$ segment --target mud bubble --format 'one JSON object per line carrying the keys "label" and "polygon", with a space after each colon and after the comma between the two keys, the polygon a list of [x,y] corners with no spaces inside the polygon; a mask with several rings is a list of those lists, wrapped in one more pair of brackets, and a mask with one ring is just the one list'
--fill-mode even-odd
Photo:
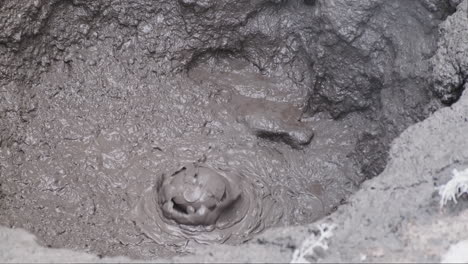
{"label": "mud bubble", "polygon": [[164,216],[180,224],[191,225],[215,225],[221,214],[234,207],[240,196],[239,183],[238,185],[239,178],[234,176],[228,177],[209,168],[192,164],[183,167],[174,174],[165,176],[162,184],[159,189],[159,201]]}
{"label": "mud bubble", "polygon": [[189,163],[172,172],[163,174],[157,177],[154,185],[146,189],[132,214],[133,220],[141,232],[158,244],[181,246],[186,246],[188,241],[193,241],[204,244],[213,243],[239,243],[247,240],[267,227],[273,226],[279,222],[283,214],[281,203],[275,199],[265,184],[241,173],[213,167],[199,163]]}

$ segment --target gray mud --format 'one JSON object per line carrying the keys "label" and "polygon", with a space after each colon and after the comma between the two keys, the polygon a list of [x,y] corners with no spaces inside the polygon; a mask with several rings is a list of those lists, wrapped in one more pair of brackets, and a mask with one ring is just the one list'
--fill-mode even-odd
{"label": "gray mud", "polygon": [[[390,141],[409,125],[422,119],[441,106],[432,94],[431,59],[437,50],[438,25],[455,8],[444,1],[229,1],[8,1],[0,3],[0,85],[0,225],[25,228],[39,237],[43,245],[84,250],[106,256],[123,255],[138,258],[166,257],[193,252],[201,243],[240,244],[269,228],[310,223],[332,212],[360,187],[362,182],[379,174],[385,168]],[[178,173],[179,169],[188,164],[201,164],[204,171],[196,183],[189,183]],[[183,194],[189,188],[198,193],[196,197]],[[453,84],[441,87],[451,94]]]}
{"label": "gray mud", "polygon": [[[241,243],[247,241],[254,235],[264,230],[264,228],[276,225],[284,214],[288,213],[287,208],[294,205],[277,200],[271,193],[267,185],[253,175],[226,171],[216,170],[197,164],[192,164],[184,166],[174,174],[166,176],[154,187],[148,189],[134,214],[135,221],[142,231],[160,245],[174,245],[189,250],[187,242],[195,241],[201,244],[218,243]],[[311,201],[315,201],[316,208],[313,208],[314,204],[309,205],[311,211],[318,215],[323,214],[324,210],[321,206],[320,200],[311,194]]]}

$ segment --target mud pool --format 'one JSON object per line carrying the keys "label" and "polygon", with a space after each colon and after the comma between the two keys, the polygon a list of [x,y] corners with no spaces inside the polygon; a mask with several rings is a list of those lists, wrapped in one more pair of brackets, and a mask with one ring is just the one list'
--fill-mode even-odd
{"label": "mud pool", "polygon": [[[57,237],[70,235],[71,242],[90,246],[102,243],[101,239],[75,237],[74,232],[101,235],[106,233],[116,241],[114,247],[139,250],[146,247],[164,256],[180,251],[189,251],[193,242],[215,242],[238,243],[248,240],[268,227],[299,224],[322,217],[358,187],[350,173],[357,173],[358,169],[346,155],[352,152],[355,140],[356,121],[340,122],[324,119],[299,121],[299,112],[292,103],[270,101],[260,98],[249,99],[240,95],[231,87],[223,84],[201,86],[187,78],[171,82],[162,86],[150,84],[147,88],[133,89],[126,80],[131,76],[120,76],[120,72],[106,80],[121,87],[119,92],[114,85],[109,86],[116,97],[102,96],[108,92],[96,88],[96,82],[102,81],[102,75],[96,80],[91,73],[83,80],[81,73],[70,81],[67,65],[61,64],[52,75],[46,76],[35,89],[39,91],[35,98],[48,107],[34,111],[36,116],[25,130],[25,139],[30,148],[20,165],[24,168],[20,177],[32,180],[31,202],[41,205],[36,221],[24,223],[32,228],[51,225],[50,243],[65,243],[57,241]],[[164,216],[157,199],[163,175],[168,175],[186,164],[197,162],[243,179],[237,188],[242,194],[241,215],[222,214],[226,219],[220,219],[214,224],[188,228]],[[63,86],[76,92],[64,93],[50,90],[59,77]],[[313,141],[301,149],[303,134],[309,135],[315,131]],[[247,114],[262,126],[258,128],[244,122]],[[286,109],[287,116],[267,111]],[[258,131],[268,134],[266,138],[258,136]],[[295,121],[293,125],[288,124],[289,119]],[[54,220],[61,224],[52,225]],[[78,78],[85,81],[81,85]]]}
{"label": "mud pool", "polygon": [[454,11],[454,3],[431,1],[222,1],[64,1],[5,1],[1,6],[0,54],[2,62],[0,74],[0,224],[11,227],[22,227],[37,235],[44,246],[82,250],[105,256],[123,255],[136,258],[168,257],[193,252],[203,244],[242,244],[268,228],[312,223],[332,212],[357,190],[362,182],[379,174],[385,168],[389,143],[409,125],[421,120],[443,105],[438,99],[446,89],[432,90],[432,57],[437,50],[438,24]]}

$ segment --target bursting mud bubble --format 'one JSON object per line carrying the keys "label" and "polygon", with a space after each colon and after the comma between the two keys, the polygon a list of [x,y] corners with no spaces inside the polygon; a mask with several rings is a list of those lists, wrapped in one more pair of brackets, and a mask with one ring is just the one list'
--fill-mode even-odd
{"label": "bursting mud bubble", "polygon": [[165,217],[171,219],[180,224],[196,226],[198,225],[209,226],[216,224],[221,214],[225,213],[228,208],[234,206],[240,198],[240,191],[239,180],[234,176],[229,177],[222,174],[209,168],[197,165],[190,164],[183,167],[172,175],[164,177],[162,183],[157,188],[159,203]]}
{"label": "bursting mud bubble", "polygon": [[[0,6],[0,150],[0,224],[24,228],[38,236],[43,245],[84,250],[106,256],[119,255],[147,259],[185,254],[197,244],[240,244],[269,228],[310,223],[336,210],[367,179],[377,175],[385,168],[389,143],[408,126],[426,117],[441,105],[428,87],[432,87],[430,59],[437,49],[437,25],[454,10],[454,5],[444,1],[427,0],[249,1],[181,1],[165,0],[119,1],[5,0]],[[436,88],[440,95],[455,98],[454,87],[460,86],[457,79]]]}
{"label": "bursting mud bubble", "polygon": [[171,174],[166,174],[157,180],[157,184],[147,189],[144,193],[143,197],[134,212],[134,217],[138,227],[149,237],[159,244],[167,244],[185,246],[190,240],[205,244],[210,243],[240,243],[246,241],[267,227],[276,225],[281,219],[284,212],[284,205],[271,196],[266,185],[255,184],[261,179],[252,179],[251,175],[238,175],[234,172],[217,170],[198,164],[188,164]]}

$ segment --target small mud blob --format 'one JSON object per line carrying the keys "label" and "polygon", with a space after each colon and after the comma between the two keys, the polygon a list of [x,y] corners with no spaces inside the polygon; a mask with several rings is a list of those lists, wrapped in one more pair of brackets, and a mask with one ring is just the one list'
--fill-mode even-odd
{"label": "small mud blob", "polygon": [[226,177],[210,168],[203,167],[190,164],[174,174],[166,176],[159,191],[159,199],[163,214],[167,218],[172,219],[180,224],[191,225],[214,225],[223,212],[233,207],[234,203],[238,201],[241,193],[239,189],[238,180],[236,177]]}
{"label": "small mud blob", "polygon": [[198,163],[185,165],[171,173],[165,174],[158,177],[154,185],[146,189],[133,212],[131,217],[141,232],[159,244],[186,247],[189,240],[201,243],[223,243],[227,242],[238,243],[244,242],[268,227],[272,227],[279,223],[284,213],[283,206],[273,196],[265,183],[257,177],[211,167]]}
{"label": "small mud blob", "polygon": [[294,148],[301,148],[310,143],[313,138],[314,134],[313,130],[303,123],[299,121],[302,113],[299,109],[292,105],[287,103],[276,102],[268,101],[263,99],[247,98],[236,94],[232,99],[232,103],[236,108],[234,111],[238,114],[237,119],[245,124],[256,136],[276,141],[284,142]]}

